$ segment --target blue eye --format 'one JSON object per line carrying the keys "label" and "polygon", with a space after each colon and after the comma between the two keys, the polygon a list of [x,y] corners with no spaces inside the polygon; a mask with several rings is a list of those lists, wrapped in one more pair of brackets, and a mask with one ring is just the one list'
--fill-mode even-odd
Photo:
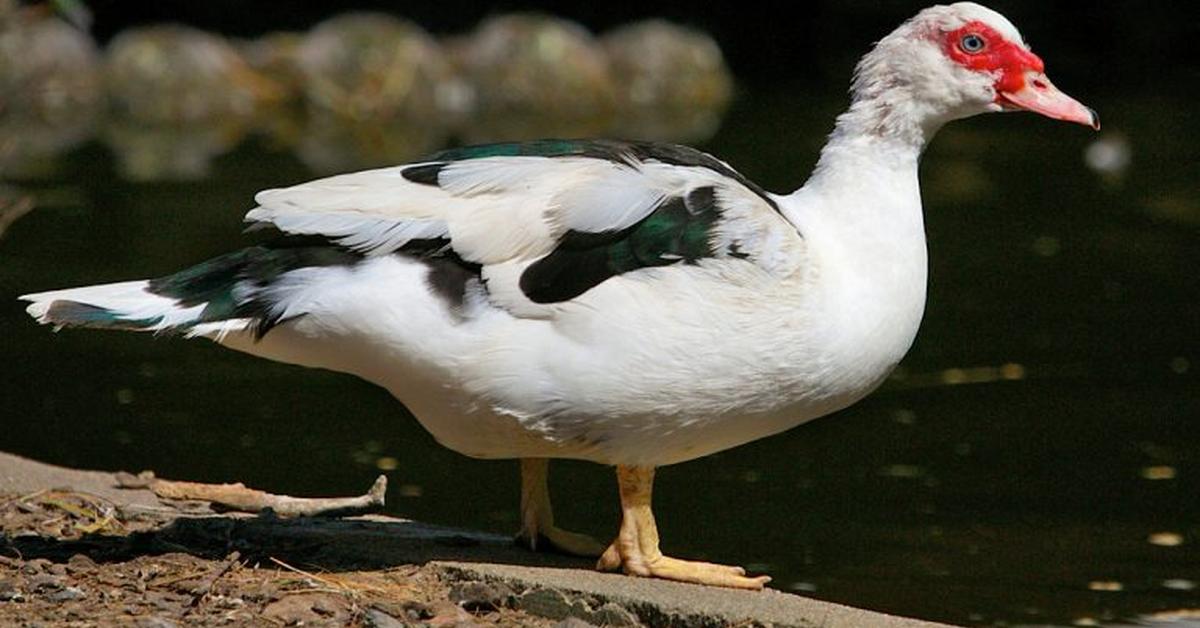
{"label": "blue eye", "polygon": [[985,46],[985,42],[983,38],[975,34],[965,34],[960,41],[960,47],[964,52],[971,53],[977,53],[983,50]]}

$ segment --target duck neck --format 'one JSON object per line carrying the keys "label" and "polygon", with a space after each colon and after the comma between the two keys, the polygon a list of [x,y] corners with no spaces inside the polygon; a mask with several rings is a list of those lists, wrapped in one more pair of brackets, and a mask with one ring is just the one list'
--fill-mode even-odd
{"label": "duck neck", "polygon": [[919,110],[919,104],[911,100],[887,98],[892,94],[883,93],[871,98],[856,98],[846,112],[840,115],[812,175],[806,184],[827,185],[848,179],[856,179],[856,185],[861,186],[868,176],[915,176],[920,156],[929,140],[941,125],[939,120]]}
{"label": "duck neck", "polygon": [[920,157],[927,142],[943,123],[935,116],[921,110],[920,104],[888,91],[867,96],[857,95],[849,109],[840,116],[812,174],[803,187],[792,195],[795,201],[790,219],[801,228],[805,217],[795,213],[817,213],[828,216],[835,215],[848,226],[856,229],[873,225],[886,232],[901,225],[922,230],[920,194],[917,176]]}
{"label": "duck neck", "polygon": [[882,103],[857,100],[840,118],[808,182],[780,204],[785,215],[805,238],[814,255],[830,261],[827,272],[832,280],[849,285],[876,286],[877,292],[904,291],[897,301],[923,302],[926,267],[926,246],[918,172],[921,151],[938,126],[908,121],[892,116]]}

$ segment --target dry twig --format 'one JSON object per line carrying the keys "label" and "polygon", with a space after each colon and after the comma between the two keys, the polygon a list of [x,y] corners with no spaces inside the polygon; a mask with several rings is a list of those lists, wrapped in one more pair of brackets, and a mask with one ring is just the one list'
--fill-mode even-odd
{"label": "dry twig", "polygon": [[176,500],[204,500],[231,510],[254,513],[269,509],[281,517],[304,516],[317,516],[336,517],[363,514],[381,511],[385,502],[386,476],[380,475],[367,493],[356,497],[316,498],[305,498],[273,494],[246,487],[243,483],[219,484],[164,480],[156,478],[150,471],[135,476],[124,472],[116,474],[117,485],[123,488],[147,488],[163,499]]}

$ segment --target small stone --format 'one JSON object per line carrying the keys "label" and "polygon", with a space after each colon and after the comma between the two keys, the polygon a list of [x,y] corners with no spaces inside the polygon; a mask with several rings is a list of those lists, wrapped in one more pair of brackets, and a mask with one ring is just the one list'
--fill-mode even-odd
{"label": "small stone", "polygon": [[0,602],[23,602],[25,599],[22,593],[15,583],[10,580],[4,579],[0,581]]}
{"label": "small stone", "polygon": [[86,597],[86,593],[81,589],[77,587],[72,587],[68,586],[61,590],[46,596],[46,599],[51,602],[58,603],[82,599]]}
{"label": "small stone", "polygon": [[594,611],[591,618],[596,624],[604,626],[635,626],[639,624],[638,618],[625,608],[615,603],[609,602]]}
{"label": "small stone", "polygon": [[516,607],[531,614],[552,619],[564,619],[571,615],[573,606],[563,593],[552,589],[539,588],[529,590],[518,598]]}
{"label": "small stone", "polygon": [[147,617],[139,618],[135,625],[139,628],[179,628],[179,625],[175,622],[160,616],[151,616]]}
{"label": "small stone", "polygon": [[208,598],[208,603],[214,607],[226,610],[236,610],[244,607],[246,603],[245,600],[239,597],[232,597],[224,595],[216,595]]}
{"label": "small stone", "polygon": [[404,603],[402,611],[405,618],[410,621],[415,622],[427,620],[433,617],[436,613],[428,605],[415,601]]}
{"label": "small stone", "polygon": [[511,605],[514,594],[511,588],[503,584],[474,581],[455,584],[450,590],[449,599],[464,609],[471,612],[483,612],[497,610]]}
{"label": "small stone", "polygon": [[341,625],[349,623],[350,613],[344,603],[330,594],[320,593],[307,593],[282,597],[277,601],[268,604],[263,611],[263,616],[287,625],[315,624],[326,625]]}
{"label": "small stone", "polygon": [[66,567],[68,572],[74,574],[88,572],[94,570],[97,566],[94,560],[84,554],[74,554],[67,562]]}
{"label": "small stone", "polygon": [[51,563],[46,569],[47,573],[59,576],[63,576],[67,575],[67,568],[65,564],[59,563]]}
{"label": "small stone", "polygon": [[552,628],[593,628],[595,625],[577,617],[568,617],[555,624]]}
{"label": "small stone", "polygon": [[332,616],[336,613],[336,609],[329,604],[327,600],[317,599],[312,603],[311,608],[316,614],[326,617]]}
{"label": "small stone", "polygon": [[62,590],[65,586],[59,577],[48,574],[40,574],[29,578],[28,583],[33,591],[43,594]]}
{"label": "small stone", "polygon": [[374,608],[366,610],[364,621],[365,625],[369,628],[404,628],[407,624],[388,614]]}

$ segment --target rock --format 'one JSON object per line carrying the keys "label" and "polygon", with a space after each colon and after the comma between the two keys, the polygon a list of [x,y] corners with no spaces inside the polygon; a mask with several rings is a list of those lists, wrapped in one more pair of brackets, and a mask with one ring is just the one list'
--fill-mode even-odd
{"label": "rock", "polygon": [[60,20],[51,17],[39,18],[29,15],[19,19],[14,28],[0,29],[0,109],[7,114],[16,114],[25,119],[49,122],[62,122],[94,108],[103,100],[103,87],[99,70],[99,53],[93,40],[88,34]]}
{"label": "rock", "polygon": [[500,583],[493,583],[477,581],[457,583],[451,587],[449,598],[464,609],[471,612],[483,612],[496,610],[510,606],[515,596],[513,590],[507,585]]}
{"label": "rock", "polygon": [[39,574],[29,578],[28,583],[31,589],[35,592],[43,594],[62,590],[65,586],[63,582],[59,577],[49,574]]}
{"label": "rock", "polygon": [[25,601],[25,597],[14,581],[6,579],[0,579],[0,602],[21,602]]}
{"label": "rock", "polygon": [[59,563],[51,563],[46,569],[47,573],[52,574],[58,576],[66,576],[68,572],[66,565]]}
{"label": "rock", "polygon": [[383,120],[406,118],[428,122],[435,112],[438,87],[450,74],[438,42],[414,23],[382,13],[359,12],[339,15],[318,24],[300,41],[295,52],[295,61],[300,71],[308,104],[315,109],[336,114],[350,120],[379,122]]}
{"label": "rock", "polygon": [[594,624],[604,626],[636,626],[640,624],[639,620],[635,615],[625,608],[615,603],[610,602],[603,605],[591,613],[590,619]]}
{"label": "rock", "polygon": [[179,628],[179,624],[168,619],[158,616],[150,616],[148,617],[143,617],[138,619],[135,624],[139,628]]}
{"label": "rock", "polygon": [[523,111],[552,116],[572,118],[604,116],[612,111],[614,88],[606,57],[591,33],[578,23],[544,14],[518,13],[492,17],[481,22],[471,37],[462,41],[456,55],[457,63],[474,91],[480,109],[509,112]]}
{"label": "rock", "polygon": [[262,101],[269,100],[272,90],[265,79],[254,72],[231,44],[221,36],[180,25],[157,25],[132,28],[124,31],[110,41],[106,50],[105,71],[107,91],[114,110],[136,122],[184,125],[233,117],[245,118],[252,115]]}
{"label": "rock", "polygon": [[557,623],[551,628],[592,628],[596,625],[575,617],[569,617]]}
{"label": "rock", "polygon": [[82,599],[86,597],[86,593],[81,589],[77,587],[68,586],[59,591],[47,595],[46,599],[51,602],[58,603]]}
{"label": "rock", "polygon": [[532,614],[553,619],[564,619],[571,616],[572,604],[561,591],[543,588],[536,588],[527,591],[519,597],[516,604],[518,608]]}
{"label": "rock", "polygon": [[33,576],[43,572],[50,563],[49,559],[40,558],[28,560],[22,568],[22,572],[27,575]]}
{"label": "rock", "polygon": [[571,599],[565,592],[548,588],[535,588],[526,592],[517,599],[515,607],[538,616],[565,620],[574,619],[584,623],[578,625],[587,625],[591,624],[609,626],[635,626],[640,624],[638,618],[628,610],[618,604],[611,602],[605,603],[595,608],[584,599]]}
{"label": "rock", "polygon": [[75,554],[68,560],[66,565],[67,571],[73,575],[81,573],[89,572],[97,568],[97,564],[88,556],[84,554]]}
{"label": "rock", "polygon": [[658,19],[651,19],[627,25],[605,34],[600,42],[608,56],[617,87],[618,101],[624,109],[652,107],[680,110],[695,108],[714,110],[723,109],[732,97],[733,81],[718,44],[706,33]]}
{"label": "rock", "polygon": [[364,616],[364,624],[369,628],[404,628],[407,624],[394,617],[375,608],[372,608],[367,610]]}
{"label": "rock", "polygon": [[264,617],[278,621],[286,625],[314,624],[323,625],[344,625],[350,621],[351,614],[343,597],[326,593],[306,593],[286,596],[266,606],[262,614]]}

